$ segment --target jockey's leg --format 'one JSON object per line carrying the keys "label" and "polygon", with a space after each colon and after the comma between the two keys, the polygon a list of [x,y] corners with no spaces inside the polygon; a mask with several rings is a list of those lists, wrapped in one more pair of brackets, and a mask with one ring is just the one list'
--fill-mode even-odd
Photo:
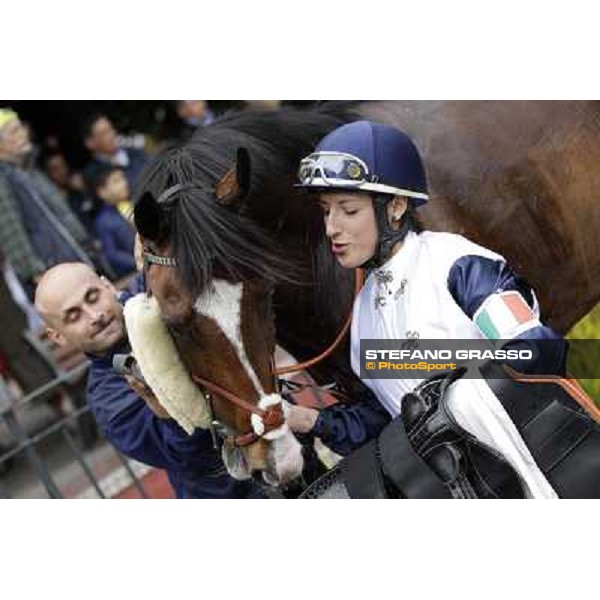
{"label": "jockey's leg", "polygon": [[512,465],[526,485],[531,498],[558,498],[556,493],[536,463],[513,422],[500,402],[487,384],[484,379],[468,379],[462,378],[451,385],[448,391],[447,405],[459,425],[485,444],[499,452]]}

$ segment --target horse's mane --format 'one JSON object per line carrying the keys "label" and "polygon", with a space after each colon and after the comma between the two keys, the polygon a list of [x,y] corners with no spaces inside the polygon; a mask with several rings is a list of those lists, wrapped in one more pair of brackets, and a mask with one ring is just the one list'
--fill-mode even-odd
{"label": "horse's mane", "polygon": [[[335,291],[336,270],[329,265],[315,267],[320,255],[331,258],[319,251],[320,222],[315,218],[315,207],[293,186],[299,162],[327,132],[356,116],[353,103],[332,103],[312,110],[283,109],[276,112],[248,112],[228,114],[201,130],[184,146],[166,149],[154,158],[141,176],[134,195],[136,227],[147,238],[160,232],[172,242],[183,282],[193,294],[200,294],[215,273],[240,279],[256,276],[282,283],[298,284],[310,280],[310,271],[317,268],[327,272]],[[250,189],[240,212],[219,205],[212,194],[216,185],[234,164],[239,147],[248,151],[251,162]],[[170,210],[153,211],[144,198],[149,194],[155,201],[168,187],[192,182],[198,187],[182,192]]]}
{"label": "horse's mane", "polygon": [[[164,150],[154,158],[142,174],[134,193],[136,227],[143,237],[158,243],[168,241],[178,262],[180,279],[192,294],[199,295],[214,275],[242,280],[249,278],[268,279],[276,283],[274,302],[279,343],[301,360],[313,356],[332,341],[351,307],[352,274],[343,270],[324,247],[322,217],[315,203],[308,201],[304,192],[294,188],[299,163],[329,131],[343,123],[359,118],[356,105],[352,103],[330,103],[310,110],[284,109],[274,112],[247,112],[225,115],[200,131],[185,145]],[[234,165],[239,148],[244,148],[250,156],[251,174],[249,191],[238,211],[218,204],[214,194],[215,186]],[[351,378],[346,347],[312,373],[321,379],[332,374],[338,380]],[[179,183],[192,183],[197,187],[180,193],[170,209],[157,206],[156,201],[165,190]],[[312,283],[312,290],[303,286]]]}

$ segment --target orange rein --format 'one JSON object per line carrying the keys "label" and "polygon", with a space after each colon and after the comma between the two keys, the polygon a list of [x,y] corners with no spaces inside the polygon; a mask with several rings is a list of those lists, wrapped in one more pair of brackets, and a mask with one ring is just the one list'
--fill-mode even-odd
{"label": "orange rein", "polygon": [[[281,375],[299,371],[313,366],[328,357],[339,345],[347,333],[352,321],[352,307],[343,327],[329,347],[319,355],[309,360],[297,364],[279,368],[273,370],[274,375]],[[355,269],[355,291],[354,298],[358,296],[364,282],[364,271],[361,269]]]}
{"label": "orange rein", "polygon": [[586,393],[577,380],[568,376],[565,378],[551,375],[543,376],[530,375],[518,372],[505,364],[505,369],[513,380],[522,383],[532,383],[545,384],[552,383],[558,385],[572,398],[598,423],[600,423],[600,409]]}
{"label": "orange rein", "polygon": [[[262,419],[265,426],[265,433],[282,425],[285,421],[281,403],[271,406],[266,409],[262,409],[244,400],[228,390],[212,382],[192,373],[191,377],[196,383],[227,400],[241,409],[251,414],[259,415]],[[339,345],[344,338],[350,326],[352,319],[352,308],[342,329],[338,334],[332,344],[323,352],[314,358],[304,362],[271,371],[275,376],[287,373],[299,371],[314,365],[329,356]],[[263,437],[251,431],[237,436],[228,436],[226,441],[233,446],[246,446]],[[362,269],[355,269],[355,297],[359,293],[364,281],[364,275]]]}

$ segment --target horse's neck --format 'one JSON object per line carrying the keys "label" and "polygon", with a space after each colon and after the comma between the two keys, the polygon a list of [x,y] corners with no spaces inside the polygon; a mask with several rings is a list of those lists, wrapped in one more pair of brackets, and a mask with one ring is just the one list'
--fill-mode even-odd
{"label": "horse's neck", "polygon": [[[235,352],[246,374],[260,398],[269,392],[268,362],[271,354],[262,347],[263,352],[257,352],[249,337],[256,334],[256,327],[261,325],[258,318],[254,296],[248,288],[248,284],[239,283],[231,283],[222,279],[214,279],[210,288],[196,300],[194,307],[198,315],[208,318],[215,322]],[[265,372],[265,352],[267,363]]]}

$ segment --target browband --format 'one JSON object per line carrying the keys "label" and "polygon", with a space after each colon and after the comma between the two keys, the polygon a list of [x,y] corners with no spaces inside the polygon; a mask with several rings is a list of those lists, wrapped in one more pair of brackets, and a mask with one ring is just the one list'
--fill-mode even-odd
{"label": "browband", "polygon": [[205,186],[198,183],[179,183],[169,188],[162,193],[159,197],[156,202],[160,205],[164,205],[168,203],[175,195],[181,192],[193,189],[197,189],[206,190]]}

